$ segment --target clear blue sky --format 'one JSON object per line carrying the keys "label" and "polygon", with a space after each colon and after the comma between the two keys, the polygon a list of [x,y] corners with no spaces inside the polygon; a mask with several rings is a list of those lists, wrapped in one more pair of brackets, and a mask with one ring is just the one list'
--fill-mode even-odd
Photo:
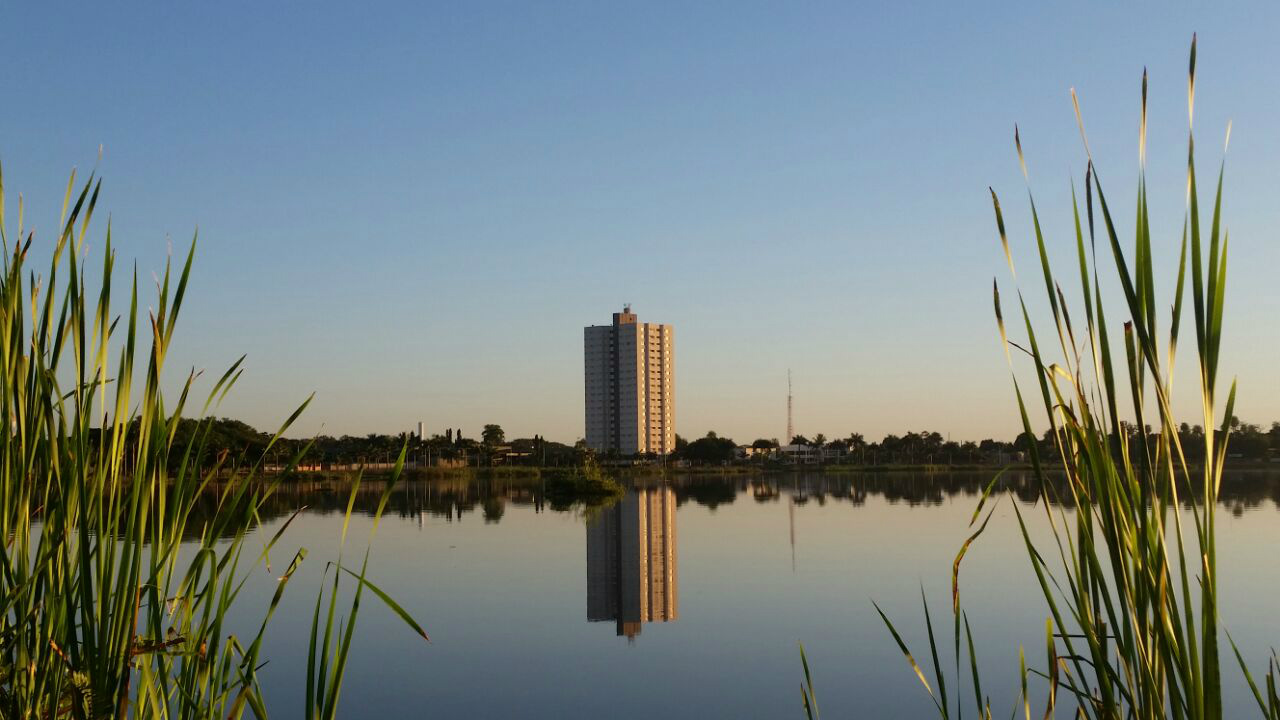
{"label": "clear blue sky", "polygon": [[201,235],[196,276],[169,370],[220,369],[247,352],[248,373],[219,413],[273,426],[313,390],[318,398],[298,426],[302,432],[395,432],[421,421],[478,435],[482,422],[570,441],[582,435],[582,329],[630,302],[643,319],[676,325],[678,432],[695,437],[713,429],[742,440],[783,435],[787,368],[794,369],[797,431],[835,435],[935,429],[961,439],[1013,435],[1017,419],[990,308],[990,279],[1007,280],[986,188],[1002,192],[1024,277],[1033,278],[1023,183],[1012,147],[1012,125],[1019,123],[1054,255],[1070,262],[1069,179],[1085,166],[1067,91],[1078,87],[1095,156],[1129,227],[1137,152],[1138,88],[1143,65],[1151,67],[1151,188],[1167,298],[1183,204],[1186,51],[1193,31],[1201,38],[1197,126],[1203,168],[1215,167],[1227,118],[1235,120],[1228,169],[1228,217],[1234,241],[1225,369],[1241,378],[1239,413],[1247,422],[1280,419],[1277,221],[1280,217],[1280,7],[1272,3],[1007,3],[897,3],[863,7],[848,3],[247,3],[107,4],[9,3],[0,13],[5,74],[0,153],[10,197],[25,192],[29,216],[48,242],[68,169],[93,167],[98,149],[122,267],[136,258],[143,278],[161,267],[170,240],[181,251],[198,225]]}

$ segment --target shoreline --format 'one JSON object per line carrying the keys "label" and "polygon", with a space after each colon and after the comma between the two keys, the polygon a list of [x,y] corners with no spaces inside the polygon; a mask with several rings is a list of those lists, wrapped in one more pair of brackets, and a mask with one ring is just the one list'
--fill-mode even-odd
{"label": "shoreline", "polygon": [[[732,477],[803,474],[847,474],[888,475],[904,473],[923,474],[1033,472],[1031,464],[1021,463],[1007,466],[964,464],[940,464],[848,465],[844,464],[759,466],[749,465],[676,467],[642,466],[604,467],[619,478],[683,477]],[[477,479],[523,479],[534,480],[571,472],[574,468],[562,466],[496,466],[492,467],[456,467],[404,468],[400,479],[410,481]],[[390,475],[390,469],[378,467],[369,469],[305,470],[283,474],[285,483],[351,479],[361,472],[366,479],[384,479]],[[1227,473],[1239,475],[1255,475],[1280,474],[1280,465],[1272,463],[1243,463],[1224,467]],[[263,472],[259,478],[275,480],[283,476],[280,472]],[[1202,470],[1202,466],[1190,465],[1188,471],[1194,474]]]}

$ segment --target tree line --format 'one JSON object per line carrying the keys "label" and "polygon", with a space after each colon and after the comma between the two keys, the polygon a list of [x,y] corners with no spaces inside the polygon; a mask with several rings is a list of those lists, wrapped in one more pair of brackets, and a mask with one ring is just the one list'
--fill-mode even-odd
{"label": "tree line", "polygon": [[[582,449],[545,439],[540,435],[508,441],[502,428],[496,424],[484,425],[479,437],[466,437],[461,429],[450,428],[443,433],[424,438],[413,433],[349,435],[321,435],[311,438],[280,438],[272,445],[272,434],[258,430],[240,420],[229,418],[210,418],[205,420],[181,419],[175,432],[174,448],[186,448],[190,443],[200,456],[192,459],[206,465],[223,457],[225,462],[263,457],[271,466],[284,466],[295,460],[306,466],[353,466],[396,462],[403,448],[407,462],[415,464],[446,464],[486,466],[497,464],[516,464],[546,466],[575,465],[581,462]],[[169,459],[174,467],[183,460],[180,455]]]}
{"label": "tree line", "polygon": [[[811,451],[827,462],[861,465],[966,465],[1005,464],[1025,457],[1033,445],[1043,458],[1053,458],[1057,451],[1050,429],[1039,437],[1023,432],[1011,441],[988,439],[977,441],[953,441],[936,431],[925,431],[889,434],[879,441],[869,441],[859,432],[831,439],[820,433],[811,438],[801,435],[794,436],[788,444]],[[1280,459],[1280,422],[1273,422],[1268,429],[1256,424],[1244,423],[1234,416],[1230,422],[1229,459],[1262,462]],[[697,465],[725,464],[744,459],[740,444],[710,431],[706,436],[689,442],[677,434],[673,458]],[[1201,426],[1182,423],[1176,431],[1186,459],[1190,462],[1200,462],[1204,458],[1205,432]],[[1133,424],[1121,423],[1121,436],[1135,455],[1141,451],[1143,436],[1155,432],[1149,426],[1140,431]],[[748,445],[762,461],[774,455],[781,446],[778,439],[758,438]],[[1223,431],[1214,430],[1220,437]]]}
{"label": "tree line", "polygon": [[[582,439],[571,445],[547,440],[540,435],[509,440],[499,424],[486,424],[477,437],[468,437],[457,427],[422,439],[413,433],[322,436],[311,438],[281,438],[268,450],[273,435],[231,418],[212,418],[204,420],[183,419],[178,423],[169,464],[176,468],[184,459],[207,467],[220,460],[230,465],[238,459],[265,457],[268,463],[280,467],[299,457],[306,465],[341,466],[395,462],[403,447],[411,464],[487,466],[500,465],[567,466],[580,464],[587,451]],[[1011,440],[952,441],[938,432],[926,430],[886,435],[878,441],[868,441],[860,432],[830,439],[822,432],[811,437],[797,435],[786,444],[806,448],[827,462],[854,465],[986,465],[1005,464],[1024,458],[1034,442],[1042,457],[1052,458],[1055,450],[1049,430],[1038,438],[1024,433]],[[759,438],[747,444],[753,457],[745,457],[737,441],[712,432],[691,441],[677,434],[674,453],[666,460],[694,465],[719,465],[745,461],[767,461],[782,444],[778,439]],[[1231,419],[1230,459],[1258,462],[1280,459],[1280,421],[1265,427]],[[1182,424],[1177,431],[1188,462],[1199,462],[1203,457],[1204,431],[1199,425]],[[1140,452],[1142,436],[1154,431],[1121,424],[1131,452]],[[192,442],[198,454],[186,459],[185,448]]]}
{"label": "tree line", "polygon": [[[860,432],[830,439],[821,433],[810,438],[801,434],[791,438],[787,445],[811,451],[829,461],[845,464],[872,465],[910,465],[933,464],[967,465],[1006,462],[1028,447],[1023,443],[1020,451],[1019,440],[1008,442],[991,439],[959,442],[946,439],[942,434],[934,431],[921,431],[902,434],[889,434],[879,441],[869,441]],[[675,458],[699,465],[722,464],[744,459],[738,450],[740,444],[731,439],[710,432],[705,436],[689,442],[677,434]],[[775,456],[782,445],[778,439],[758,438],[746,446],[757,452],[751,455],[764,460]]]}

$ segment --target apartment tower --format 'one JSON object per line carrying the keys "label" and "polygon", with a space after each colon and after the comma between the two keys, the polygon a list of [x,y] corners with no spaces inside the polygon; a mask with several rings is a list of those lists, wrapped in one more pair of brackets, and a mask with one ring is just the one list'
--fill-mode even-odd
{"label": "apartment tower", "polygon": [[668,454],[674,450],[675,439],[673,327],[666,324],[640,323],[628,304],[621,313],[614,313],[612,325],[585,327],[584,332],[586,444],[592,450],[630,455],[645,453]]}

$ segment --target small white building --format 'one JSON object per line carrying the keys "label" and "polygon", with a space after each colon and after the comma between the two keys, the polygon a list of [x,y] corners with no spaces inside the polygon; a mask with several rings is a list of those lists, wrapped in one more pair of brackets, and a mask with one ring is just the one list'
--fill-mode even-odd
{"label": "small white building", "polygon": [[749,445],[735,447],[735,458],[741,460],[750,460],[760,458],[767,459],[773,457],[778,449],[771,447],[760,448]]}
{"label": "small white building", "polygon": [[777,450],[780,457],[786,462],[793,464],[816,464],[820,462],[822,456],[821,449],[807,445],[783,445]]}

